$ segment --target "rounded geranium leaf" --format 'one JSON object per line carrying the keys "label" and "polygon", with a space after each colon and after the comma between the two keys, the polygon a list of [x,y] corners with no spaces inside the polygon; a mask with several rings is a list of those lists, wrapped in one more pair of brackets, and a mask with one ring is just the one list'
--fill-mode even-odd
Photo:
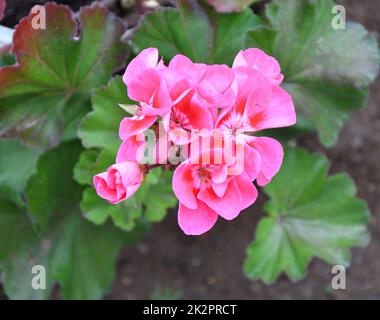
{"label": "rounded geranium leaf", "polygon": [[133,102],[127,97],[126,89],[121,77],[115,77],[104,87],[97,90],[92,97],[92,110],[82,121],[78,134],[82,141],[83,145],[87,148],[105,148],[112,151],[115,154],[121,143],[119,136],[119,127],[121,120],[125,117],[130,115],[118,105],[129,104]]}
{"label": "rounded geranium leaf", "polygon": [[288,149],[281,170],[268,186],[263,189],[270,199],[265,208],[269,216],[261,220],[256,231],[255,241],[249,245],[244,268],[246,275],[253,280],[260,279],[267,283],[273,283],[281,272],[285,272],[293,281],[303,278],[306,273],[306,267],[313,257],[318,257],[331,264],[339,264],[347,266],[350,260],[350,248],[354,246],[364,246],[368,244],[369,237],[366,226],[369,218],[369,213],[366,203],[355,196],[356,191],[354,183],[347,174],[327,175],[329,164],[327,159],[321,155],[314,155],[300,149]]}
{"label": "rounded geranium leaf", "polygon": [[48,229],[57,217],[66,215],[77,207],[82,193],[82,188],[73,180],[73,170],[74,166],[78,160],[82,148],[78,140],[74,141],[68,142],[62,144],[58,147],[48,151],[42,155],[39,159],[36,172],[29,180],[25,190],[29,211],[38,223],[41,230]]}
{"label": "rounded geranium leaf", "polygon": [[[42,236],[37,235],[34,227],[27,214],[10,201],[3,199],[0,195],[0,263],[2,270],[2,282],[6,295],[13,299],[46,299],[50,298],[54,284],[59,283],[63,299],[99,299],[109,290],[115,275],[114,268],[120,248],[125,243],[133,240],[145,230],[140,228],[134,233],[126,235],[108,224],[99,227],[88,222],[82,218],[78,209],[70,212],[64,217],[55,217],[49,230]],[[40,265],[46,268],[46,290],[35,290],[30,284],[34,276],[31,272],[34,265]]]}
{"label": "rounded geranium leaf", "polygon": [[262,21],[248,9],[239,13],[219,14],[210,8],[197,5],[192,8],[180,1],[179,6],[179,10],[173,9],[163,9],[146,15],[132,37],[132,44],[136,51],[140,52],[147,47],[154,47],[158,48],[160,53],[167,59],[171,59],[174,55],[180,53],[185,55],[196,62],[227,64],[231,64],[235,55],[244,47],[247,31],[256,29]]}
{"label": "rounded geranium leaf", "polygon": [[120,40],[125,28],[124,23],[99,4],[82,8],[76,20],[69,8],[65,6],[49,3],[44,6],[46,14],[46,27],[34,28],[33,23],[36,13],[32,13],[21,21],[17,27],[14,35],[13,52],[17,60],[18,64],[0,69],[0,136],[12,137],[16,136],[20,137],[28,144],[54,147],[62,140],[67,140],[75,137],[80,120],[89,110],[89,102],[91,91],[95,88],[106,83],[112,74],[123,62],[126,56],[126,47]]}
{"label": "rounded geranium leaf", "polygon": [[358,23],[348,22],[338,28],[333,27],[334,16],[331,11],[336,4],[330,0],[305,1],[301,0],[275,0],[266,7],[266,14],[270,22],[270,28],[260,28],[248,33],[247,47],[260,47],[279,60],[285,79],[284,87],[291,94],[297,109],[297,126],[301,128],[316,129],[319,135],[320,141],[326,146],[331,146],[336,142],[339,131],[348,120],[348,111],[366,106],[369,85],[377,76],[379,69],[380,55],[376,37]]}
{"label": "rounded geranium leaf", "polygon": [[27,182],[31,176],[35,173],[38,159],[42,152],[40,149],[32,148],[27,148],[15,139],[9,140],[0,140],[0,192],[9,195],[18,197],[23,192]]}

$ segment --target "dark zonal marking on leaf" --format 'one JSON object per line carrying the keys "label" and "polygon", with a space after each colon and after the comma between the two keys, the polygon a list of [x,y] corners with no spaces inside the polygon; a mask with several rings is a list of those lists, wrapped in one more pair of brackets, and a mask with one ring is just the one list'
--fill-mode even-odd
{"label": "dark zonal marking on leaf", "polygon": [[46,6],[46,30],[35,30],[30,26],[36,14],[31,14],[22,20],[15,30],[13,51],[19,64],[0,69],[0,137],[19,137],[26,143],[30,145],[40,145],[50,148],[55,146],[62,140],[69,140],[76,137],[76,133],[80,120],[89,110],[89,101],[92,90],[106,83],[115,69],[119,68],[126,58],[127,52],[126,46],[120,40],[125,28],[124,23],[105,8],[98,4],[82,8],[76,20],[68,7],[47,2]]}

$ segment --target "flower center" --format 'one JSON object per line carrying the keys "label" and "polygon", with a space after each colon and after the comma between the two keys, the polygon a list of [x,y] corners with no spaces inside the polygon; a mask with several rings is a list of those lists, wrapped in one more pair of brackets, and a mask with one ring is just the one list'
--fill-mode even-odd
{"label": "flower center", "polygon": [[208,182],[211,178],[210,172],[207,168],[203,167],[200,167],[198,170],[198,175],[200,179],[206,182]]}
{"label": "flower center", "polygon": [[198,167],[200,168],[196,168],[192,173],[192,174],[194,181],[194,186],[196,189],[207,188],[209,185],[211,181],[211,175],[210,170],[206,167]]}
{"label": "flower center", "polygon": [[172,128],[177,128],[179,127],[185,129],[191,129],[191,126],[188,118],[184,113],[179,110],[175,108],[174,107],[171,111],[170,118],[170,123]]}

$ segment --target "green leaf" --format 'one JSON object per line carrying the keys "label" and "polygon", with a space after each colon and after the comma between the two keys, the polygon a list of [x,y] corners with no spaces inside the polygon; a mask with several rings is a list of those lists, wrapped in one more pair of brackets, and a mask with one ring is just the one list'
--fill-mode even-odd
{"label": "green leaf", "polygon": [[[153,181],[149,186],[149,190],[146,191],[142,190],[141,194],[145,196],[142,200],[146,207],[145,212],[145,216],[148,221],[154,222],[158,222],[164,219],[169,208],[175,207],[177,204],[177,200],[173,193],[171,183],[172,176],[172,172],[163,170],[161,170],[160,175],[155,174],[154,178],[157,179],[155,183]],[[152,173],[150,173],[146,179],[152,178]]]}
{"label": "green leaf", "polygon": [[100,225],[104,223],[108,218],[111,215],[110,210],[118,210],[118,206],[112,206],[104,200],[97,196],[95,189],[91,187],[86,189],[83,194],[81,205],[81,210],[84,214],[87,219],[96,225]]}
{"label": "green leaf", "polygon": [[81,204],[81,209],[84,213],[86,218],[93,223],[99,225],[104,223],[110,217],[111,217],[115,225],[125,231],[132,231],[136,225],[136,220],[142,216],[143,209],[141,204],[137,203],[134,197],[116,205],[111,204],[97,195],[93,187],[90,187],[85,190]]}
{"label": "green leaf", "polygon": [[157,47],[161,55],[169,60],[176,54],[180,53],[185,55],[194,61],[199,62],[208,63],[231,64],[235,55],[244,47],[247,32],[256,28],[260,25],[261,21],[251,10],[247,9],[239,13],[219,14],[210,8],[197,5],[195,1],[179,1],[179,10],[173,9],[162,9],[156,12],[145,15],[140,25],[134,33],[132,37],[132,45],[137,53],[147,47]]}
{"label": "green leaf", "polygon": [[176,205],[176,200],[170,187],[171,181],[171,173],[158,168],[150,172],[140,188],[134,196],[116,205],[111,204],[97,195],[92,184],[93,176],[104,171],[115,162],[117,150],[121,143],[118,133],[120,121],[128,114],[118,105],[131,103],[127,96],[125,87],[121,77],[114,77],[105,88],[98,89],[92,97],[93,109],[83,120],[80,127],[79,134],[85,147],[90,149],[83,152],[74,170],[74,178],[81,184],[91,186],[84,191],[81,203],[81,208],[86,218],[93,223],[99,225],[104,223],[110,218],[116,226],[125,231],[133,230],[141,219],[152,222],[161,221],[165,216],[168,208]]}
{"label": "green leaf", "polygon": [[8,53],[1,53],[0,51],[0,67],[12,65],[16,62],[15,61],[14,56]]}
{"label": "green leaf", "polygon": [[324,156],[316,154],[310,154],[300,149],[287,149],[282,169],[269,185],[264,188],[265,193],[270,197],[270,201],[266,204],[265,208],[269,216],[261,220],[257,229],[255,241],[250,244],[247,251],[247,258],[244,265],[245,274],[252,280],[260,279],[269,284],[274,282],[280,273],[285,272],[293,281],[305,277],[307,265],[313,257],[318,257],[331,264],[339,264],[348,266],[350,259],[350,248],[354,246],[364,246],[368,244],[369,237],[366,227],[369,217],[369,212],[365,202],[355,196],[356,191],[354,183],[347,174],[327,175],[329,165],[328,161]]}
{"label": "green leaf", "polygon": [[99,173],[104,171],[115,162],[115,152],[111,151],[108,149],[103,149],[99,152],[98,150],[94,149],[90,149],[82,152],[79,160],[74,169],[74,177],[76,181],[80,184],[85,185],[92,185],[93,176]]}
{"label": "green leaf", "polygon": [[[50,296],[54,283],[59,282],[62,295],[65,299],[99,299],[108,291],[115,275],[114,268],[118,252],[125,240],[124,235],[108,225],[98,227],[93,225],[82,218],[78,211],[73,212],[62,219],[56,219],[50,231],[41,238],[35,233],[26,213],[21,211],[16,205],[7,200],[0,198],[0,252],[0,266],[5,293],[12,299],[46,299]],[[40,265],[46,268],[46,290],[34,290],[31,285],[32,279],[35,275],[31,273],[34,265]]]}
{"label": "green leaf", "polygon": [[42,246],[38,247],[39,241],[37,236],[34,232],[31,224],[26,214],[19,209],[13,202],[5,199],[0,194],[0,258],[1,280],[3,284],[4,290],[8,297],[15,299],[35,299],[48,298],[51,290],[50,273],[50,268],[48,269],[47,282],[47,290],[34,290],[31,286],[32,277],[31,270],[33,265],[47,265],[48,259],[47,255]]}
{"label": "green leaf", "polygon": [[[80,213],[78,206],[83,188],[76,184],[73,179],[73,168],[79,157],[82,148],[78,141],[64,143],[42,155],[37,163],[37,173],[30,179],[26,189],[27,201],[29,205],[30,216],[25,210],[0,195],[0,268],[5,292],[12,299],[45,299],[49,297],[55,283],[59,283],[62,296],[67,299],[97,299],[102,297],[110,288],[111,283],[115,275],[114,268],[119,250],[124,243],[133,241],[146,230],[146,225],[139,222],[132,233],[124,233],[109,224],[96,226],[84,219]],[[46,270],[46,290],[36,290],[32,288],[31,283],[33,277],[32,270],[33,265],[43,265]],[[23,147],[18,144],[9,146],[17,150]],[[27,160],[27,154],[22,151],[19,156]],[[27,168],[19,168],[22,172]]]}
{"label": "green leaf", "polygon": [[32,29],[33,14],[22,20],[16,29],[14,37],[13,50],[19,64],[0,69],[0,136],[12,137],[16,136],[22,138],[26,144],[53,147],[64,141],[75,138],[80,120],[89,110],[90,105],[89,101],[92,90],[106,83],[113,73],[124,61],[127,53],[126,46],[119,41],[125,29],[123,22],[112,14],[104,7],[97,5],[82,8],[76,19],[68,7],[50,3],[45,5],[46,11],[46,29]]}
{"label": "green leaf", "polygon": [[118,254],[124,241],[123,235],[109,225],[105,225],[99,227],[87,222],[77,214],[67,221],[59,236],[54,243],[54,253],[52,253],[54,260],[54,275],[61,286],[61,290],[62,296],[66,299],[99,299],[110,290],[110,286],[115,276],[115,264],[117,260]]}
{"label": "green leaf", "polygon": [[88,150],[86,150],[81,153],[79,160],[74,169],[74,178],[78,183],[82,185],[91,184],[91,181],[94,173],[94,169],[98,155],[99,151],[92,149]]}
{"label": "green leaf", "polygon": [[93,110],[82,121],[78,135],[81,139],[83,145],[87,148],[103,148],[111,150],[116,156],[116,152],[121,143],[118,135],[118,131],[120,122],[127,114],[118,104],[127,104],[133,102],[127,97],[126,88],[121,78],[122,77],[115,77],[109,81],[108,85],[98,90],[93,94],[92,101],[92,106]]}
{"label": "green leaf", "polygon": [[41,153],[40,149],[25,148],[18,140],[13,139],[11,140],[0,140],[0,192],[10,195],[16,198],[23,192],[27,182],[31,176],[35,173],[38,159]]}
{"label": "green leaf", "polygon": [[[73,181],[73,168],[82,149],[78,141],[64,143],[42,155],[37,165],[37,173],[30,179],[26,189],[27,201],[29,205],[30,214],[0,194],[0,265],[2,280],[6,293],[10,298],[19,299],[40,299],[49,297],[55,282],[60,284],[62,296],[67,299],[98,299],[108,291],[114,276],[114,267],[119,250],[123,244],[136,240],[146,229],[146,225],[139,222],[132,232],[125,233],[115,228],[110,224],[96,226],[84,219],[79,210],[79,202],[83,188]],[[34,265],[41,265],[45,267],[47,279],[46,290],[34,290],[31,285],[33,276],[31,272]]]}
{"label": "green leaf", "polygon": [[357,23],[348,22],[345,29],[334,30],[332,26],[333,15],[332,10],[335,3],[329,0],[306,1],[302,0],[276,0],[267,6],[266,13],[272,29],[268,28],[261,28],[249,33],[247,47],[260,47],[279,60],[285,77],[285,87],[293,97],[297,110],[298,121],[297,125],[306,128],[312,127],[317,130],[321,141],[325,146],[331,146],[336,142],[339,131],[348,120],[348,112],[353,109],[363,107],[367,104],[368,86],[377,76],[379,69],[380,56],[376,37],[365,30],[363,26]]}
{"label": "green leaf", "polygon": [[62,144],[58,147],[47,152],[41,156],[37,166],[37,173],[30,179],[26,189],[26,195],[28,203],[28,207],[32,216],[36,219],[41,229],[47,228],[57,217],[65,215],[73,210],[76,210],[81,197],[82,189],[73,179],[73,168],[78,160],[82,147],[78,141],[75,141]]}

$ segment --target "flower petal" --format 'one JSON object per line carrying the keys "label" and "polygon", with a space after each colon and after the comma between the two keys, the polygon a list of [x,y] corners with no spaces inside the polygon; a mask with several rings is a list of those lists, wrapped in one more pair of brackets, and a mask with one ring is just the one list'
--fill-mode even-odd
{"label": "flower petal", "polygon": [[198,89],[202,97],[206,99],[210,103],[215,104],[219,107],[223,108],[231,105],[235,99],[235,92],[231,87],[234,80],[234,72],[228,66],[224,65],[208,65],[205,73],[199,83]]}
{"label": "flower petal", "polygon": [[138,162],[143,159],[144,154],[145,138],[144,134],[140,133],[140,134],[133,136],[131,136],[124,140],[119,148],[116,159],[116,163],[118,163],[126,161],[136,161]]}
{"label": "flower petal", "polygon": [[145,113],[148,115],[162,115],[169,112],[172,106],[172,102],[171,97],[169,93],[169,89],[166,81],[162,76],[160,79],[159,85],[154,94],[152,98],[151,105],[155,110]]}
{"label": "flower petal", "polygon": [[291,97],[285,90],[280,87],[272,86],[272,95],[268,102],[263,104],[257,103],[249,107],[250,111],[249,118],[249,125],[251,130],[256,131],[265,129],[285,127],[293,125],[296,123],[296,117],[295,108]]}
{"label": "flower petal", "polygon": [[107,169],[109,176],[112,176],[114,172],[118,172],[119,173],[121,178],[121,182],[124,187],[139,185],[143,181],[144,177],[144,173],[143,168],[141,165],[134,161],[125,161],[123,162],[117,163],[111,166]]}
{"label": "flower petal", "polygon": [[227,166],[225,165],[220,165],[216,167],[215,167],[213,171],[211,172],[211,176],[213,183],[219,184],[224,182],[227,178]]}
{"label": "flower petal", "polygon": [[131,117],[126,117],[121,121],[119,129],[119,136],[121,140],[125,140],[127,138],[131,136],[134,136],[138,134],[151,127],[157,119],[157,116],[135,116]]}
{"label": "flower petal", "polygon": [[280,65],[276,59],[268,55],[263,51],[257,48],[252,48],[245,50],[238,53],[233,63],[233,68],[241,66],[246,66],[250,67],[259,71],[265,75],[269,81],[275,85],[280,85],[284,77],[281,73]]}
{"label": "flower petal", "polygon": [[146,69],[137,74],[127,85],[128,93],[129,98],[133,100],[146,103],[150,103],[153,97],[153,96],[160,86],[161,80],[160,72],[154,69]]}
{"label": "flower petal", "polygon": [[142,166],[135,162],[131,161],[126,161],[110,166],[107,171],[94,176],[93,181],[97,194],[104,199],[108,200],[111,203],[116,204],[132,196],[139,188],[144,178],[145,172],[142,167]]}
{"label": "flower petal", "polygon": [[273,177],[279,170],[281,166],[283,159],[283,149],[281,144],[277,140],[267,137],[250,137],[247,141],[250,149],[254,149],[260,154],[261,160],[261,168],[257,180],[258,185],[263,186],[270,182]]}
{"label": "flower petal", "polygon": [[258,195],[257,189],[248,177],[244,175],[240,175],[235,178],[234,181],[240,191],[241,197],[241,201],[240,206],[241,210],[243,210],[247,208],[253,204],[256,200]]}
{"label": "flower petal", "polygon": [[[258,176],[260,172],[262,159],[260,154],[257,150],[253,148],[247,143],[245,143],[244,148],[244,171],[251,180],[251,181],[255,180]],[[248,137],[244,138],[250,141],[251,136],[246,136]]]}
{"label": "flower petal", "polygon": [[194,183],[191,168],[193,166],[184,163],[178,166],[174,172],[173,177],[172,183],[173,187],[173,191],[180,202],[190,209],[196,209],[198,205],[194,192],[193,187]]}
{"label": "flower petal", "polygon": [[124,83],[128,86],[132,82],[139,76],[139,74],[147,69],[154,69],[156,68],[159,56],[158,49],[154,48],[148,48],[141,51],[128,65],[124,74],[123,79]]}
{"label": "flower petal", "polygon": [[216,195],[221,198],[222,197],[223,197],[226,191],[229,184],[229,181],[227,180],[221,183],[214,183],[212,184],[212,188]]}
{"label": "flower petal", "polygon": [[114,204],[119,202],[125,199],[126,198],[121,198],[117,196],[116,191],[114,188],[109,187],[107,182],[108,178],[108,174],[107,172],[103,172],[99,174],[98,174],[93,177],[93,183],[96,191],[99,196],[104,199]]}
{"label": "flower petal", "polygon": [[174,107],[182,113],[184,118],[181,126],[186,128],[193,129],[206,129],[211,130],[213,127],[213,120],[212,116],[206,105],[202,105],[201,101],[199,100],[190,92],[190,94],[186,95],[182,100],[177,103]]}
{"label": "flower petal", "polygon": [[169,69],[174,70],[182,75],[182,77],[184,76],[188,78],[192,81],[198,82],[202,76],[203,76],[207,69],[207,65],[203,64],[195,64],[187,57],[183,55],[179,54],[176,54],[171,60],[169,64]]}
{"label": "flower petal", "polygon": [[224,194],[224,196],[220,198],[213,190],[212,188],[206,188],[199,191],[198,195],[198,199],[206,203],[206,205],[214,210],[214,211],[227,220],[231,220],[238,216],[241,210],[241,194],[236,184],[233,179],[229,183],[227,189]]}
{"label": "flower petal", "polygon": [[213,227],[217,220],[218,216],[214,211],[201,202],[200,202],[197,209],[193,210],[188,208],[182,203],[179,204],[178,219],[179,226],[183,230],[185,234],[190,235],[200,235],[208,231]]}

